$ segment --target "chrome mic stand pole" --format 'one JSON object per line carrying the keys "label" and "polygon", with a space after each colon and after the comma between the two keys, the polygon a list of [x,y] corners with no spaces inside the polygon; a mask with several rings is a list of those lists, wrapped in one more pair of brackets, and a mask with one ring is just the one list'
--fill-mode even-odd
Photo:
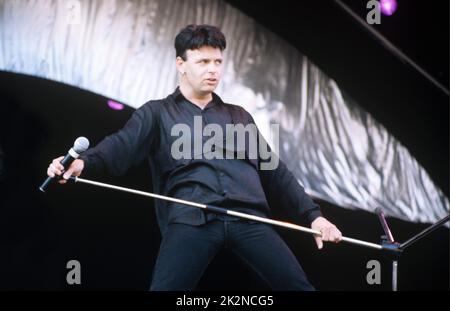
{"label": "chrome mic stand pole", "polygon": [[[73,176],[69,180],[79,183],[83,183],[92,185],[126,192],[140,195],[162,200],[174,202],[202,209],[216,213],[234,216],[245,219],[248,219],[260,222],[278,226],[295,230],[309,233],[320,236],[322,232],[286,222],[248,214],[234,211],[210,205],[193,202],[162,195],[127,188],[80,178]],[[342,237],[342,241],[374,249],[382,250],[392,254],[400,251],[390,245],[386,246],[347,237]]]}

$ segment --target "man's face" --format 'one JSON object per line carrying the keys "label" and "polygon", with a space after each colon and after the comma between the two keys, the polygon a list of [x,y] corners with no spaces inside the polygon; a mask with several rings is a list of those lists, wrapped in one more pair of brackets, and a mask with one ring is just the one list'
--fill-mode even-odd
{"label": "man's face", "polygon": [[186,59],[185,61],[178,57],[177,60],[177,67],[179,71],[185,73],[182,77],[182,83],[183,83],[195,93],[199,95],[206,95],[214,91],[220,80],[222,68],[222,53],[220,49],[208,46],[204,46],[198,49],[186,51]]}

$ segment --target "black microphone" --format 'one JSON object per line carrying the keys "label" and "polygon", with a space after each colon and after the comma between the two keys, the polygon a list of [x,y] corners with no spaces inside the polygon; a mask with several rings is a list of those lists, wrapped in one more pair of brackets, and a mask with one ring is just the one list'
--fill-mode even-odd
{"label": "black microphone", "polygon": [[[89,147],[89,141],[87,138],[83,137],[78,137],[74,143],[74,145],[68,152],[61,162],[61,163],[64,168],[65,169],[70,166],[70,165],[74,160],[78,158],[80,154],[87,150]],[[52,181],[55,178],[53,177],[48,176],[47,178],[42,184],[39,188],[40,191],[45,192],[45,191],[48,186]]]}

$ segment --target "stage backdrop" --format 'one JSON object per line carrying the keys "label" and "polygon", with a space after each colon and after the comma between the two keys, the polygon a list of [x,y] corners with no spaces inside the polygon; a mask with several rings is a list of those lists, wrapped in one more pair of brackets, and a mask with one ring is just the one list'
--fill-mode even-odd
{"label": "stage backdrop", "polygon": [[387,215],[414,222],[435,222],[449,212],[449,201],[411,154],[375,120],[340,90],[339,86],[293,47],[251,19],[223,1],[191,0],[153,0],[141,1],[95,0],[89,1],[53,0],[0,0],[0,70],[32,75],[70,84],[114,99],[136,108],[148,100],[164,97],[177,86],[177,74],[174,67],[175,55],[173,45],[174,36],[184,25],[192,23],[209,23],[219,26],[227,36],[226,62],[222,83],[217,92],[226,101],[243,106],[252,114],[265,137],[273,144],[269,123],[280,123],[280,155],[309,193],[316,197],[346,208],[372,211],[377,207],[382,207]]}

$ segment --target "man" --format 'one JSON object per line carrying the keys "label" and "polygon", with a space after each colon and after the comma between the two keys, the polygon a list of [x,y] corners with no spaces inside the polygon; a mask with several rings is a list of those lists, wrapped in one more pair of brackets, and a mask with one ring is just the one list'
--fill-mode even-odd
{"label": "man", "polygon": [[[62,157],[53,160],[48,169],[48,176],[63,175],[62,184],[72,175],[79,176],[84,169],[99,171],[103,170],[115,175],[124,174],[129,167],[148,158],[155,192],[197,202],[214,205],[259,216],[268,217],[270,210],[268,201],[275,201],[279,204],[270,208],[290,208],[299,218],[310,222],[312,228],[321,232],[321,237],[315,237],[318,247],[322,248],[322,241],[338,242],[342,239],[339,230],[322,216],[319,208],[306,194],[295,178],[281,161],[272,169],[260,169],[260,158],[252,159],[246,144],[246,158],[208,158],[203,148],[195,148],[196,142],[183,146],[191,157],[174,156],[174,145],[178,138],[176,129],[179,124],[195,132],[195,118],[201,118],[201,131],[209,124],[215,124],[226,131],[227,125],[236,124],[249,125],[254,124],[252,117],[241,107],[225,103],[213,92],[219,83],[223,64],[222,53],[226,46],[225,37],[217,27],[206,25],[188,25],[175,37],[176,67],[180,75],[180,84],[174,93],[162,100],[150,101],[137,110],[121,130],[103,140],[94,148],[87,151],[64,172],[60,162]],[[207,213],[202,210],[183,205],[156,200],[155,204],[162,240],[152,279],[151,290],[193,290],[207,266],[222,247],[228,247],[252,267],[275,290],[313,290],[296,258],[274,229],[270,225]],[[218,143],[219,152],[235,154],[238,151]],[[213,145],[210,152],[216,152]]]}

